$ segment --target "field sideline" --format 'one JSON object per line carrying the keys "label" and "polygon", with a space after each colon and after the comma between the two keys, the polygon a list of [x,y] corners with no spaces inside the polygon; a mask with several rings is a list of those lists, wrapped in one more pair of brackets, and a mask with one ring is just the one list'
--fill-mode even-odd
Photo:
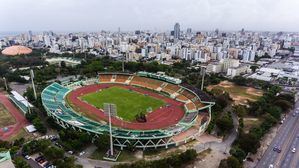
{"label": "field sideline", "polygon": [[103,104],[106,103],[111,103],[116,104],[117,108],[117,116],[121,118],[126,121],[134,121],[137,114],[144,113],[146,113],[148,108],[151,107],[153,111],[166,104],[165,103],[165,102],[161,100],[133,91],[128,90],[123,88],[114,86],[114,87],[107,88],[100,91],[101,92],[96,92],[87,94],[80,97],[81,99],[98,108],[103,109]]}

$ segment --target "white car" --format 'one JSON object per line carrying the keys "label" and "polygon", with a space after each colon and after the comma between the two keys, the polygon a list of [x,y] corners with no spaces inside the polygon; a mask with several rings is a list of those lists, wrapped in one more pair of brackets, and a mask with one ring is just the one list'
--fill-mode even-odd
{"label": "white car", "polygon": [[79,156],[83,156],[85,153],[85,151],[83,151],[79,153]]}
{"label": "white car", "polygon": [[27,160],[31,159],[32,158],[28,155],[26,155],[25,158]]}
{"label": "white car", "polygon": [[292,152],[295,153],[296,152],[296,148],[292,148]]}
{"label": "white car", "polygon": [[273,164],[271,164],[270,163],[269,168],[274,168]]}

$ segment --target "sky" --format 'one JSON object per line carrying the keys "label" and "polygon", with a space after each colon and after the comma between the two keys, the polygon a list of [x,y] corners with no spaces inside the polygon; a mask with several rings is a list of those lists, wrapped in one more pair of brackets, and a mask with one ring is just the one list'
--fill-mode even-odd
{"label": "sky", "polygon": [[0,14],[1,18],[0,27],[0,31],[43,31],[47,30],[60,31],[95,31],[104,30],[117,31],[119,26],[122,31],[142,30],[163,31],[167,31],[171,30],[176,22],[179,22],[183,31],[190,27],[193,30],[215,30],[217,27],[219,30],[230,31],[239,30],[243,28],[246,30],[265,31],[299,31],[299,0],[0,0]]}

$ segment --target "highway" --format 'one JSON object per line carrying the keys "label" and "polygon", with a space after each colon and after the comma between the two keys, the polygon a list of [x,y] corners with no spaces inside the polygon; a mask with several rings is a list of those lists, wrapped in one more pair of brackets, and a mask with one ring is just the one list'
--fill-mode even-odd
{"label": "highway", "polygon": [[[299,102],[298,100],[295,104],[294,109],[287,115],[285,120],[278,129],[277,135],[274,138],[258,163],[256,167],[257,168],[268,168],[271,164],[275,167],[273,168],[279,167],[290,168],[294,168],[299,167],[299,136],[298,138],[299,132],[299,114],[295,115],[297,116],[292,116],[295,111],[299,111]],[[276,145],[282,151],[279,153],[273,150],[273,149]],[[296,148],[296,152],[294,153],[291,151],[294,146]]]}

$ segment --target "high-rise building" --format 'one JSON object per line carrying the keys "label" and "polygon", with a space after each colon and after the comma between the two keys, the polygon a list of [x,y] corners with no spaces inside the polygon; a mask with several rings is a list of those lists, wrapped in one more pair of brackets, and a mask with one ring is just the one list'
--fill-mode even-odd
{"label": "high-rise building", "polygon": [[180,24],[178,23],[177,22],[174,26],[174,37],[175,39],[179,39],[180,35]]}
{"label": "high-rise building", "polygon": [[31,42],[33,34],[31,30],[29,30],[28,33],[28,38]]}

